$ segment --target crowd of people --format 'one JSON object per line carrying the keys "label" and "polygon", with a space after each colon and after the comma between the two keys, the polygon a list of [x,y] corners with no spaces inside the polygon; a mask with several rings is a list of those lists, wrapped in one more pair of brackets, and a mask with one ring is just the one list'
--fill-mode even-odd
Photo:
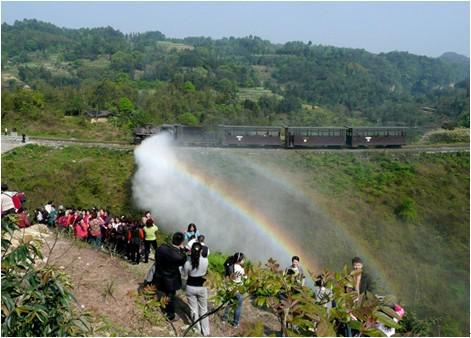
{"label": "crowd of people", "polygon": [[[2,184],[2,216],[11,213],[17,213],[19,228],[29,227],[32,223],[40,223],[71,233],[77,240],[86,241],[98,250],[103,249],[115,251],[133,264],[148,263],[150,254],[153,248],[155,263],[149,271],[147,281],[155,284],[159,296],[167,296],[168,302],[164,311],[169,320],[174,321],[177,317],[175,310],[176,292],[183,287],[182,280],[186,280],[185,291],[192,321],[196,321],[208,312],[208,290],[204,285],[209,265],[208,256],[211,252],[205,242],[205,236],[201,234],[194,223],[190,223],[185,232],[175,232],[170,243],[163,243],[159,246],[157,242],[158,227],[150,212],[146,211],[143,217],[137,220],[125,217],[114,217],[105,209],[94,208],[90,210],[58,207],[51,201],[34,211],[32,222],[28,213],[21,205],[18,209],[11,199],[14,194],[7,192],[7,187]],[[237,252],[224,262],[225,276],[235,285],[240,285],[246,277],[244,266],[246,256],[241,252]],[[367,291],[372,292],[373,288],[370,277],[363,269],[363,261],[356,256],[352,261],[352,272],[354,272],[354,287],[350,291],[356,291],[360,295]],[[329,308],[336,307],[332,299],[332,292],[319,276],[315,282],[314,293],[317,300]],[[306,279],[299,256],[292,256],[291,265],[285,269],[284,274],[303,287]],[[242,311],[243,295],[237,292],[233,314],[229,315],[232,307],[226,307],[221,321],[228,322],[235,327],[239,326]],[[195,329],[204,336],[210,336],[209,318],[205,317],[195,325]],[[394,330],[379,323],[377,327],[388,336],[394,335]],[[344,336],[353,336],[356,331],[345,325],[342,332]],[[394,309],[402,318],[404,310],[397,304]]]}

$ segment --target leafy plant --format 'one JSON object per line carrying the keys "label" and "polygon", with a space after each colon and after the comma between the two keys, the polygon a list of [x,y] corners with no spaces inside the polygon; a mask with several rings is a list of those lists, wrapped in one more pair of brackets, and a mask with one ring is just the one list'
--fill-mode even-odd
{"label": "leafy plant", "polygon": [[115,288],[114,284],[114,280],[111,280],[113,281],[108,282],[105,287],[102,293],[103,300],[105,300],[109,297],[110,297],[115,300],[117,299],[114,296]]}
{"label": "leafy plant", "polygon": [[90,317],[88,314],[79,312],[74,305],[75,298],[71,292],[73,288],[69,276],[52,266],[38,266],[43,256],[35,240],[25,241],[20,242],[17,247],[12,246],[11,239],[14,231],[18,229],[14,217],[8,216],[2,219],[2,267],[1,290],[2,308],[1,312],[2,320],[2,334],[6,336],[82,336],[93,335],[93,331],[89,321]]}
{"label": "leafy plant", "polygon": [[400,205],[396,208],[396,214],[403,220],[407,222],[412,222],[416,220],[417,216],[416,204],[414,200],[413,199],[409,197],[405,197],[402,201]]}

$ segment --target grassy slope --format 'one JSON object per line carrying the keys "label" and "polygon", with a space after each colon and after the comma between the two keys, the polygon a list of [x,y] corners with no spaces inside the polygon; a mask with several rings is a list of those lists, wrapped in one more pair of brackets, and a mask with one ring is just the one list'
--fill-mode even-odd
{"label": "grassy slope", "polygon": [[52,117],[45,120],[39,120],[32,123],[30,119],[25,119],[20,116],[8,116],[2,120],[2,128],[7,127],[10,131],[15,127],[20,135],[24,133],[29,136],[71,138],[83,140],[108,141],[119,142],[132,142],[131,132],[122,130],[108,123],[90,123],[90,119],[82,117]]}
{"label": "grassy slope", "polygon": [[[275,158],[272,152],[258,151],[252,159],[288,174],[311,191],[332,217],[346,225],[356,234],[361,245],[371,253],[383,267],[401,299],[425,316],[445,316],[456,318],[460,324],[458,328],[448,327],[448,334],[464,332],[469,326],[469,153],[455,154],[347,153],[320,154],[307,151],[280,151]],[[28,206],[33,208],[52,198],[65,204],[85,207],[98,206],[109,206],[113,212],[126,212],[132,209],[130,198],[130,180],[133,170],[133,158],[130,152],[72,147],[57,149],[30,145],[2,156],[2,182],[7,182],[12,188],[25,191],[28,197]]]}
{"label": "grassy slope", "polygon": [[[461,334],[469,325],[469,154],[382,154],[314,154],[307,152],[299,152],[291,155],[287,163],[297,168],[297,174],[304,176],[305,182],[322,196],[318,199],[336,219],[349,227],[351,232],[358,234],[361,245],[373,254],[386,273],[401,298],[423,315],[459,319]],[[448,329],[448,335],[460,334],[452,325]]]}
{"label": "grassy slope", "polygon": [[66,206],[72,206],[90,208],[94,206],[101,207],[108,207],[115,213],[129,212],[132,208],[131,201],[131,185],[130,178],[134,168],[132,152],[126,151],[78,147],[66,147],[62,149],[57,149],[34,145],[29,145],[13,150],[2,157],[2,182],[6,182],[12,189],[23,191],[27,194],[29,208],[36,208],[51,199]]}

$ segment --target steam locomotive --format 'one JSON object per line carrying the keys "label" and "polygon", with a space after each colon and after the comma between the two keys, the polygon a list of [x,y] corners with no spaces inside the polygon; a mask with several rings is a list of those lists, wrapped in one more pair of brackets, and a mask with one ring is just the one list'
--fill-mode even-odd
{"label": "steam locomotive", "polygon": [[345,147],[351,148],[370,147],[400,147],[406,144],[406,134],[407,128],[403,127],[288,127],[266,126],[246,126],[220,125],[213,127],[198,127],[175,124],[166,124],[159,126],[146,126],[134,128],[134,143],[139,144],[147,137],[161,133],[168,133],[174,140],[176,144],[186,146],[225,147],[256,147],[279,148],[311,148],[334,147],[340,148]]}

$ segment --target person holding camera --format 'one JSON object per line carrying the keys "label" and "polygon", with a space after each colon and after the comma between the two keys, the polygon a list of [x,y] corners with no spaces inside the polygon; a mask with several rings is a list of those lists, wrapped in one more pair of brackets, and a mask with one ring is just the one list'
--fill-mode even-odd
{"label": "person holding camera", "polygon": [[158,291],[167,297],[169,301],[165,308],[166,315],[169,320],[173,321],[176,319],[175,310],[175,299],[176,291],[182,287],[180,267],[184,265],[186,261],[186,257],[184,243],[185,238],[184,234],[180,232],[175,232],[172,237],[172,244],[163,243],[157,250],[157,258],[154,277],[154,282]]}

